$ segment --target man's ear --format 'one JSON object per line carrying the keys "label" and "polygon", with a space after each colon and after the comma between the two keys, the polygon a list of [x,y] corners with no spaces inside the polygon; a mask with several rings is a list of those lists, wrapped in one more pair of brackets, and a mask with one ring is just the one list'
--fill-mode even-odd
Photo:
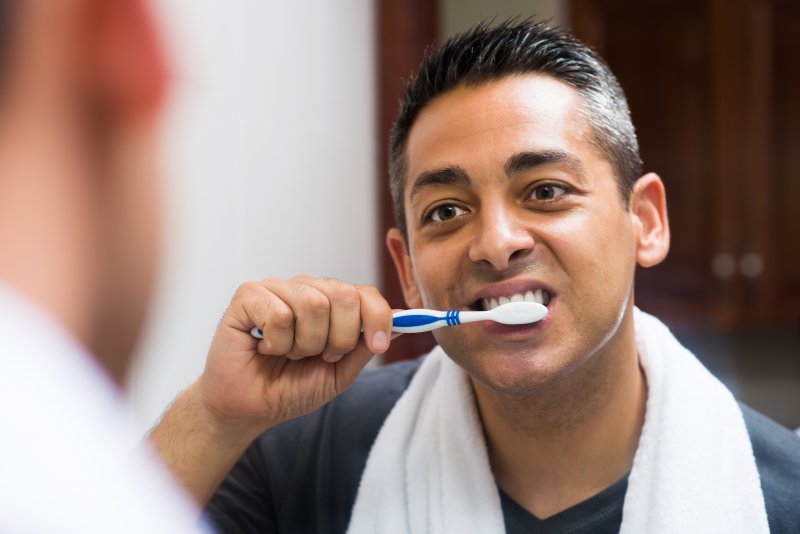
{"label": "man's ear", "polygon": [[403,291],[406,304],[411,308],[418,308],[422,307],[422,302],[412,264],[404,238],[401,232],[396,228],[391,228],[388,232],[386,238],[386,243],[394,262]]}
{"label": "man's ear", "polygon": [[648,173],[637,180],[634,184],[630,199],[630,213],[634,223],[637,237],[636,250],[637,263],[643,267],[651,267],[663,261],[668,252],[670,244],[670,235],[667,212],[665,188],[659,176],[654,173]]}

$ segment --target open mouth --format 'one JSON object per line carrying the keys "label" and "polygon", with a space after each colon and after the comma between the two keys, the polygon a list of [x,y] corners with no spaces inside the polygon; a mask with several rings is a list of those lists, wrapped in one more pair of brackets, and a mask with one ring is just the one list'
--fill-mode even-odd
{"label": "open mouth", "polygon": [[476,310],[482,311],[489,310],[510,302],[532,302],[542,304],[546,306],[550,303],[552,296],[549,291],[541,288],[534,290],[530,290],[524,293],[516,293],[508,296],[504,296],[487,298],[482,298],[475,302],[471,307]]}

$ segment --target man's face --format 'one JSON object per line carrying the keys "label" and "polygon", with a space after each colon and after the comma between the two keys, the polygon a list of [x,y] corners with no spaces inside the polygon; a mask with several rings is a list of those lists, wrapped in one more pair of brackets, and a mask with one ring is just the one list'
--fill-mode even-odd
{"label": "man's face", "polygon": [[567,85],[548,76],[518,75],[474,87],[456,89],[430,102],[417,117],[408,137],[404,201],[408,232],[408,256],[402,249],[399,233],[390,234],[389,245],[399,263],[408,306],[441,309],[484,309],[502,298],[544,299],[549,311],[548,318],[532,325],[508,326],[486,322],[436,330],[436,339],[449,355],[476,379],[493,390],[523,392],[565,376],[602,351],[612,350],[623,319],[630,321],[633,279],[636,260],[636,231],[632,215],[624,207],[612,167],[590,140],[589,123],[579,114],[581,97]]}

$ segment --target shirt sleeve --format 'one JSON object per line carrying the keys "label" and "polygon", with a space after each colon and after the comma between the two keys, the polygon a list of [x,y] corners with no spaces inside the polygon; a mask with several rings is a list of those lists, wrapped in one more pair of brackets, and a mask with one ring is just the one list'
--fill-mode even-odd
{"label": "shirt sleeve", "polygon": [[774,534],[795,534],[800,532],[800,483],[800,439],[792,432],[745,405],[740,404],[751,441],[761,481],[770,530]]}
{"label": "shirt sleeve", "polygon": [[278,532],[270,486],[258,442],[251,445],[219,487],[206,509],[206,516],[220,533],[240,534],[251,533],[273,533]]}

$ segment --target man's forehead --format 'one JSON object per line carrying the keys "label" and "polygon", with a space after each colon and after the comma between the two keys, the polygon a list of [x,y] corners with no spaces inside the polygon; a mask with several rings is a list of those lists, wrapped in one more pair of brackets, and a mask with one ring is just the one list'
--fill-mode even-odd
{"label": "man's forehead", "polygon": [[508,158],[517,152],[561,151],[569,153],[568,147],[580,141],[586,129],[587,123],[580,112],[581,97],[574,89],[553,77],[535,74],[510,76],[475,86],[462,86],[436,98],[422,110],[410,130],[406,150],[407,177],[406,189],[419,174],[450,166],[464,166],[467,161],[479,162],[491,159],[495,165],[504,166]]}

